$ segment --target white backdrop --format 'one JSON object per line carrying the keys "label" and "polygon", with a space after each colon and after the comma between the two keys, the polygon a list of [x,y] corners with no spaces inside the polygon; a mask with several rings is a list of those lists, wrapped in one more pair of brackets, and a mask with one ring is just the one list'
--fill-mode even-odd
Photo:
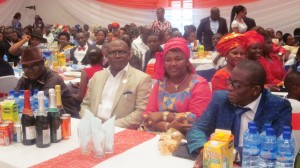
{"label": "white backdrop", "polygon": [[[138,25],[143,25],[148,24],[155,19],[155,10],[135,9],[113,6],[93,0],[7,0],[6,2],[0,5],[0,25],[10,25],[13,17],[16,12],[20,12],[22,16],[21,22],[23,27],[33,23],[35,14],[40,15],[45,23],[53,24],[57,23],[70,25],[81,24],[98,25],[105,26],[114,21],[118,22],[122,25],[134,22]],[[300,7],[300,0],[291,0],[287,1],[277,0],[262,0],[251,3],[243,4],[248,9],[248,17],[254,18],[257,24],[265,28],[270,27],[274,28],[275,31],[280,30],[284,32],[292,33],[295,28],[300,26],[300,15],[299,11]],[[197,9],[184,9],[186,10],[166,8],[166,13],[165,17],[172,22],[173,27],[179,27],[182,31],[182,26],[186,24],[194,24],[197,28],[201,18],[208,17],[210,9],[209,8]],[[221,16],[227,19],[227,23],[229,26],[230,16],[232,6],[220,7],[221,12]],[[36,5],[36,10],[27,9],[26,6]]]}

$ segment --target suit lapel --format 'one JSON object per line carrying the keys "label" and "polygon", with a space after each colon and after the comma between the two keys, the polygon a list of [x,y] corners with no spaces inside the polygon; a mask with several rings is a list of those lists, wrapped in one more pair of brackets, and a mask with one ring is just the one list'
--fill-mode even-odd
{"label": "suit lapel", "polygon": [[113,112],[116,106],[119,101],[119,100],[123,94],[126,88],[127,88],[130,81],[131,73],[132,68],[129,65],[128,70],[122,78],[120,82],[121,82],[119,86],[116,94],[115,97],[112,109]]}

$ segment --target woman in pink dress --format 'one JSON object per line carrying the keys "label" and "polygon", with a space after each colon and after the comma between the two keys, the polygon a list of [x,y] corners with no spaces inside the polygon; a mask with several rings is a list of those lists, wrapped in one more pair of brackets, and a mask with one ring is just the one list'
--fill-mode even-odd
{"label": "woman in pink dress", "polygon": [[88,59],[91,66],[91,67],[83,69],[81,73],[81,76],[79,86],[79,93],[73,95],[74,98],[79,101],[82,102],[87,90],[87,85],[89,81],[93,76],[96,72],[103,70],[102,64],[103,60],[103,58],[101,50],[99,48],[95,47],[95,48],[88,51],[87,56]]}
{"label": "woman in pink dress", "polygon": [[147,107],[144,113],[144,125],[152,131],[165,131],[170,128],[174,128],[184,133],[191,127],[192,122],[189,117],[191,114],[194,118],[199,117],[206,108],[211,99],[211,92],[207,81],[203,78],[197,75],[193,66],[189,60],[190,51],[187,45],[187,41],[182,38],[172,38],[165,45],[163,52],[159,54],[156,54],[155,73],[158,81],[154,86],[150,95]]}

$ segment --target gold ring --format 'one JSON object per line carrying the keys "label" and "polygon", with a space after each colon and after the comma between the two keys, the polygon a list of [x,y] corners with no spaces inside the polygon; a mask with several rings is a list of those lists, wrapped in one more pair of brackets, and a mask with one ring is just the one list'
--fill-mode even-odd
{"label": "gold ring", "polygon": [[152,123],[152,121],[148,121],[148,125],[151,125]]}

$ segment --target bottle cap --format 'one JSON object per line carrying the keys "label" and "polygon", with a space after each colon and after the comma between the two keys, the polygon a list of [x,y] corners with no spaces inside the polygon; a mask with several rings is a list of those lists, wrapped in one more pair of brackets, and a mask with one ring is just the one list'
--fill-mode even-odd
{"label": "bottle cap", "polygon": [[256,126],[256,123],[254,121],[250,121],[249,123],[248,121],[248,128],[250,128],[252,126]]}
{"label": "bottle cap", "polygon": [[20,90],[20,95],[24,95],[24,90]]}
{"label": "bottle cap", "polygon": [[250,126],[249,129],[249,133],[252,134],[256,134],[257,132],[257,127],[255,126]]}
{"label": "bottle cap", "polygon": [[268,128],[271,128],[271,124],[270,123],[266,123],[264,126],[264,128],[265,132]]}
{"label": "bottle cap", "polygon": [[14,90],[10,90],[9,95],[14,95],[15,91],[14,93]]}
{"label": "bottle cap", "polygon": [[289,131],[284,131],[283,134],[283,139],[291,139],[291,132]]}
{"label": "bottle cap", "polygon": [[34,94],[36,94],[40,91],[38,89],[34,89]]}
{"label": "bottle cap", "polygon": [[44,91],[38,91],[37,95],[39,96],[37,97],[44,97]]}
{"label": "bottle cap", "polygon": [[291,132],[291,127],[289,126],[284,126],[283,128],[283,132],[286,131]]}
{"label": "bottle cap", "polygon": [[55,90],[59,90],[57,89],[61,90],[61,86],[59,85],[55,85]]}
{"label": "bottle cap", "polygon": [[273,136],[275,133],[273,128],[267,128],[266,133],[267,136]]}

